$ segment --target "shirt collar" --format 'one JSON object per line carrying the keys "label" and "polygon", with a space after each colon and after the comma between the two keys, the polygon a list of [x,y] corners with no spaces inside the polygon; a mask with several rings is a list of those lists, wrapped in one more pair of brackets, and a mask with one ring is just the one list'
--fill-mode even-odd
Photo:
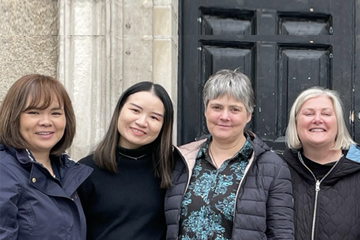
{"label": "shirt collar", "polygon": [[[244,133],[246,138],[246,140],[242,148],[235,154],[233,158],[242,160],[245,159],[250,159],[252,155],[253,151],[253,147],[250,142],[250,136],[246,133]],[[208,152],[209,145],[212,140],[212,136],[210,135],[207,139],[200,147],[197,157],[197,159],[202,158],[210,158]]]}

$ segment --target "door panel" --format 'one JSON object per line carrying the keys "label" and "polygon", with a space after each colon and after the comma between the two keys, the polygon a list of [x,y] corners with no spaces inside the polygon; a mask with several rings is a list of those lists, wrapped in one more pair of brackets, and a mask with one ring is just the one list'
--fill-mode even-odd
{"label": "door panel", "polygon": [[[205,0],[201,1],[183,0],[180,4],[182,18],[180,31],[181,51],[179,91],[179,107],[178,144],[189,142],[207,133],[203,115],[204,107],[202,103],[202,87],[210,75],[223,68],[239,69],[251,78],[255,93],[256,105],[252,120],[248,127],[275,149],[280,151],[284,149],[284,136],[288,119],[288,113],[293,102],[299,92],[306,88],[317,85],[336,90],[339,92],[344,103],[346,119],[354,110],[354,59],[355,27],[354,2],[350,0],[320,0],[294,1],[286,0],[268,1],[250,0],[227,1]],[[349,129],[354,136],[354,121],[347,121]]]}

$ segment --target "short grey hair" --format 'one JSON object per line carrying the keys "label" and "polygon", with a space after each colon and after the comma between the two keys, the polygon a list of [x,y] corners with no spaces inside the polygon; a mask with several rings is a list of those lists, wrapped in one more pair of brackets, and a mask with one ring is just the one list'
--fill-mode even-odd
{"label": "short grey hair", "polygon": [[348,149],[351,144],[355,144],[350,135],[347,129],[343,115],[343,107],[339,95],[336,91],[324,88],[317,86],[306,89],[301,92],[296,99],[291,108],[290,113],[288,126],[286,130],[286,144],[289,148],[297,150],[301,149],[302,147],[301,141],[298,136],[297,129],[297,120],[299,112],[303,104],[308,100],[312,98],[321,96],[325,96],[329,98],[333,104],[334,109],[337,121],[337,126],[338,130],[333,149]]}
{"label": "short grey hair", "polygon": [[235,70],[224,69],[217,71],[214,75],[210,76],[208,80],[205,84],[203,90],[203,101],[205,110],[209,102],[209,101],[215,99],[224,95],[232,96],[238,101],[243,103],[248,113],[252,114],[254,107],[254,93],[252,87],[251,82],[247,76],[236,69]]}

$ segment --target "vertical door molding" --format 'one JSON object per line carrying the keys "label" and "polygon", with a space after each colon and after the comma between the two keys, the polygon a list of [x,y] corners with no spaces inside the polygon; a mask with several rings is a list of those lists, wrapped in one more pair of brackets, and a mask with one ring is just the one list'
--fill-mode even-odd
{"label": "vertical door molding", "polygon": [[356,142],[360,143],[360,67],[357,67],[358,64],[360,64],[360,0],[356,0],[354,9],[355,13],[354,12],[356,26],[355,27],[355,62],[353,66],[354,66],[355,70],[355,75],[353,84],[354,100],[354,108],[353,112],[352,112],[349,117],[351,122],[352,120],[354,124],[354,135],[353,137]]}

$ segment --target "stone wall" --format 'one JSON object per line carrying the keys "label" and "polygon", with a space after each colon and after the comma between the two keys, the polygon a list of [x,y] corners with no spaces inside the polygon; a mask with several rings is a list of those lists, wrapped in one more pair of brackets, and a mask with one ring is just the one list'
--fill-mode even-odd
{"label": "stone wall", "polygon": [[58,58],[57,49],[58,42],[57,37],[58,30],[57,9],[57,1],[47,0],[30,1],[16,0],[2,0],[0,3],[0,100],[2,100],[6,92],[12,83],[23,75],[36,72],[56,77],[57,61]]}
{"label": "stone wall", "polygon": [[77,121],[77,132],[73,145],[68,151],[75,161],[88,154],[103,136],[107,128],[116,103],[122,91],[134,83],[145,80],[155,82],[164,86],[172,97],[176,109],[177,102],[177,73],[178,39],[177,31],[178,21],[178,2],[173,0],[39,0],[24,1],[16,0],[1,0],[0,5],[0,24],[0,51],[0,100],[12,82],[27,73],[34,72],[55,76],[65,85],[73,102]]}

